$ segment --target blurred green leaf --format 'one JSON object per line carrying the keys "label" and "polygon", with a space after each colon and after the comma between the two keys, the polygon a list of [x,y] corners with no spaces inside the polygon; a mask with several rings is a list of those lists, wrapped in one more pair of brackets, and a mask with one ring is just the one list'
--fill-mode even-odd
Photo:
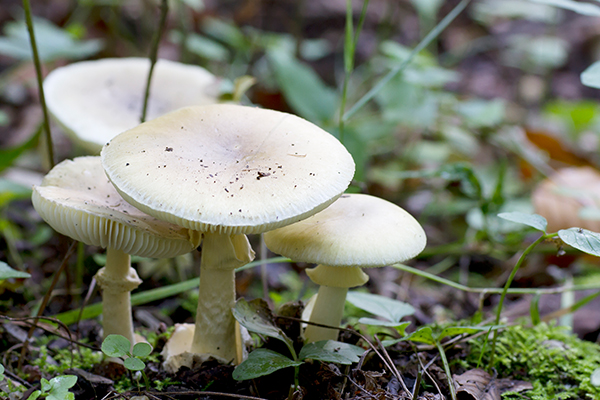
{"label": "blurred green leaf", "polygon": [[304,363],[301,361],[295,361],[289,358],[271,350],[260,348],[250,353],[247,359],[235,368],[232,375],[235,380],[247,380],[270,374],[278,370],[289,367],[295,367]]}
{"label": "blurred green leaf", "polygon": [[7,263],[0,261],[0,280],[3,280],[13,278],[30,278],[31,275],[28,273],[16,270],[10,267]]}
{"label": "blurred green leaf", "polygon": [[226,22],[216,18],[208,17],[202,20],[201,27],[204,32],[208,35],[228,45],[233,48],[240,50],[244,49],[250,45],[244,34],[235,24]]}
{"label": "blurred green leaf", "polygon": [[600,61],[597,61],[588,67],[581,73],[580,78],[583,85],[591,87],[600,89]]}
{"label": "blurred green leaf", "polygon": [[[218,42],[207,37],[194,33],[189,33],[185,42],[187,50],[197,55],[198,56],[209,60],[222,62],[228,60],[230,55],[229,50],[224,46]],[[180,44],[183,39],[181,32],[175,31],[170,31],[169,38],[173,43]]]}
{"label": "blurred green leaf", "polygon": [[349,291],[345,299],[356,307],[383,318],[392,323],[399,325],[402,318],[406,316],[414,314],[415,310],[412,306],[406,303],[379,295],[372,294],[353,291]]}
{"label": "blurred green leaf", "polygon": [[[75,39],[69,32],[58,27],[49,21],[41,18],[34,18],[34,30],[40,58],[42,62],[46,62],[55,60],[59,58],[65,58],[73,60],[87,58],[99,52],[103,46],[102,40],[96,39],[83,41]],[[13,22],[5,23],[4,32],[5,36],[0,37],[0,54],[21,60],[31,60],[32,56],[29,35],[24,21]]]}
{"label": "blurred green leaf", "polygon": [[431,327],[423,327],[408,335],[401,339],[402,340],[424,343],[434,345],[435,341]]}
{"label": "blurred green leaf", "polygon": [[26,199],[31,197],[32,190],[31,189],[4,178],[0,178],[0,207],[1,207],[12,201],[22,199]]}
{"label": "blurred green leaf", "polygon": [[28,140],[21,144],[11,148],[5,149],[0,150],[0,171],[1,171],[11,166],[14,161],[27,150],[37,145],[38,139],[42,131],[41,126]]}
{"label": "blurred green leaf", "polygon": [[589,3],[578,2],[573,0],[528,0],[535,3],[545,4],[562,8],[568,10],[573,11],[582,15],[591,16],[600,16],[600,7]]}
{"label": "blurred green leaf", "polygon": [[291,108],[301,116],[313,122],[320,123],[331,120],[334,116],[337,110],[338,99],[336,91],[326,85],[316,73],[308,66],[295,59],[291,54],[276,47],[272,49],[267,50],[267,56],[276,78],[277,82],[287,101]]}
{"label": "blurred green leaf", "polygon": [[457,108],[458,113],[464,117],[468,126],[476,128],[492,127],[501,123],[505,118],[505,105],[504,101],[498,99],[489,101],[477,99],[473,99],[460,103]]}
{"label": "blurred green leaf", "polygon": [[510,221],[527,225],[543,232],[547,231],[546,230],[547,224],[547,220],[543,216],[536,214],[529,214],[518,212],[507,212],[505,213],[499,213],[497,217]]}
{"label": "blurred green leaf", "polygon": [[365,351],[363,348],[349,344],[331,340],[325,340],[306,344],[301,350],[299,354],[299,359],[303,360],[310,359],[319,361],[343,364],[348,365],[359,361],[360,357]]}

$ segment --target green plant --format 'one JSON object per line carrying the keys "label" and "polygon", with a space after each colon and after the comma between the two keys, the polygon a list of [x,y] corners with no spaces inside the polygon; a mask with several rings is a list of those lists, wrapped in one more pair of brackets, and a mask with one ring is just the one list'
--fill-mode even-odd
{"label": "green plant", "polygon": [[106,337],[103,342],[101,348],[103,353],[110,357],[114,357],[123,359],[123,364],[129,371],[140,371],[144,380],[146,388],[149,389],[150,386],[149,381],[146,375],[143,371],[146,365],[146,364],[140,359],[149,356],[153,349],[149,343],[145,342],[136,343],[132,348],[131,343],[128,339],[121,335],[111,334]]}
{"label": "green plant", "polygon": [[39,398],[45,398],[48,400],[74,400],[76,395],[68,390],[75,385],[77,381],[77,376],[71,375],[66,375],[62,376],[58,376],[48,380],[44,378],[41,379],[41,389],[34,391],[28,398],[28,400],[35,400]]}
{"label": "green plant", "polygon": [[273,323],[269,308],[264,301],[258,299],[250,302],[240,298],[232,311],[237,321],[249,331],[280,340],[284,343],[290,352],[291,358],[271,350],[260,348],[253,351],[246,360],[236,367],[233,373],[233,378],[237,380],[247,380],[270,374],[283,368],[294,367],[294,386],[297,391],[299,387],[299,368],[307,359],[348,365],[359,361],[359,356],[363,354],[365,350],[357,346],[331,340],[322,341],[305,344],[298,354],[294,347],[293,342],[282,330]]}

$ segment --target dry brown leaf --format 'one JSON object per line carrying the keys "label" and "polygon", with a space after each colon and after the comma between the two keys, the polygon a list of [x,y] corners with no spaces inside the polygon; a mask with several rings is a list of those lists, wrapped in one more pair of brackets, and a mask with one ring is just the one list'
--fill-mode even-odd
{"label": "dry brown leaf", "polygon": [[591,208],[600,209],[600,172],[590,167],[572,167],[560,170],[545,180],[533,191],[532,198],[535,212],[545,217],[548,222],[547,232],[552,232],[573,227],[579,227],[591,230],[596,232],[600,231],[600,220],[582,219],[579,214],[582,208]]}
{"label": "dry brown leaf", "polygon": [[460,375],[453,375],[454,382],[457,394],[462,399],[466,399],[471,398],[475,400],[501,400],[501,394],[507,391],[511,391],[518,392],[533,389],[532,383],[517,380],[507,379],[496,379],[482,369],[472,369]]}

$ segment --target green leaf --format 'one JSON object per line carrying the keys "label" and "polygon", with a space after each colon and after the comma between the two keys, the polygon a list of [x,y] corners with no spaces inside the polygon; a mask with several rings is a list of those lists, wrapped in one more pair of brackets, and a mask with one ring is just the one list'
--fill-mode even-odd
{"label": "green leaf", "polygon": [[[86,58],[98,52],[102,49],[103,45],[102,41],[98,39],[84,41],[76,40],[69,32],[58,27],[49,21],[41,18],[34,18],[34,30],[40,58],[42,62],[52,61],[59,58],[78,59]],[[5,24],[4,32],[6,36],[0,38],[0,53],[20,60],[32,60],[32,55],[29,36],[25,22],[21,21],[17,22],[10,22]]]}
{"label": "green leaf", "polygon": [[570,229],[559,230],[558,235],[563,242],[583,252],[600,257],[600,234],[581,228],[568,228]]}
{"label": "green leaf", "polygon": [[[221,44],[205,36],[194,33],[190,33],[185,39],[186,40],[185,44],[187,49],[191,52],[203,58],[210,60],[222,62],[229,59],[229,50]],[[170,34],[169,38],[173,43],[180,44],[184,37],[181,32],[173,31]]]}
{"label": "green leaf", "polygon": [[457,326],[455,327],[448,327],[442,330],[442,332],[437,336],[437,340],[439,341],[446,337],[451,337],[463,334],[470,334],[475,333],[481,331],[489,331],[491,326]]}
{"label": "green leaf", "polygon": [[0,280],[8,279],[13,278],[29,278],[31,275],[28,273],[20,271],[14,269],[9,266],[4,262],[0,261]]}
{"label": "green leaf", "polygon": [[365,318],[358,322],[374,325],[395,326],[400,325],[400,321],[403,317],[414,314],[415,311],[413,307],[406,303],[378,295],[371,294],[352,291],[347,294],[346,300],[355,306],[361,309],[381,317],[392,323],[392,325],[387,325],[387,323],[383,321],[377,321],[380,323],[369,323],[376,320],[366,319],[368,322],[363,322]]}
{"label": "green leaf", "polygon": [[600,387],[600,368],[596,368],[592,373],[590,379],[591,384],[596,387]]}
{"label": "green leaf", "polygon": [[77,381],[77,376],[73,375],[61,375],[63,376],[58,376],[51,379],[50,381],[51,387],[52,385],[51,391],[67,391],[75,385]]}
{"label": "green leaf", "polygon": [[51,382],[44,378],[42,378],[40,382],[42,392],[49,392],[51,389],[52,391],[53,384],[52,386]]}
{"label": "green leaf", "polygon": [[429,327],[423,327],[401,339],[402,340],[406,340],[416,342],[424,343],[433,345],[435,344],[435,340],[433,337],[432,329]]}
{"label": "green leaf", "polygon": [[410,325],[410,322],[399,322],[385,321],[372,318],[363,317],[358,320],[359,323],[367,325],[392,327],[396,329],[400,332],[403,333],[406,327]]}
{"label": "green leaf", "polygon": [[41,394],[41,392],[40,390],[36,390],[26,399],[29,400],[37,400]]}
{"label": "green leaf", "polygon": [[506,212],[497,214],[501,218],[512,222],[524,224],[534,228],[540,231],[545,232],[547,227],[547,220],[543,216],[536,214],[528,214],[520,212]]}
{"label": "green leaf", "polygon": [[247,359],[235,368],[233,375],[234,380],[244,380],[253,379],[261,376],[268,375],[278,370],[289,367],[295,367],[301,365],[303,361],[295,361],[289,358],[271,350],[259,348],[250,353]]}
{"label": "green leaf", "polygon": [[131,357],[130,358],[126,358],[124,361],[124,365],[128,370],[135,371],[140,371],[144,369],[145,367],[145,363],[141,360],[137,358]]}
{"label": "green leaf", "polygon": [[359,361],[360,357],[365,351],[363,348],[342,342],[330,340],[325,340],[306,344],[301,350],[299,356],[301,360],[309,359],[326,362],[338,363],[348,365]]}
{"label": "green leaf", "polygon": [[40,127],[28,140],[21,144],[7,149],[0,150],[0,171],[1,171],[12,165],[14,160],[16,159],[27,150],[34,147],[37,143],[42,131]]}
{"label": "green leaf", "polygon": [[530,303],[530,310],[531,324],[534,326],[540,324],[541,320],[539,310],[539,301],[541,297],[541,295],[539,294],[535,294]]}
{"label": "green leaf", "polygon": [[153,349],[151,345],[149,343],[145,342],[139,342],[134,345],[132,350],[132,354],[137,357],[146,357],[151,353]]}
{"label": "green leaf", "polygon": [[529,0],[529,1],[537,3],[549,5],[559,7],[568,10],[573,11],[582,15],[591,16],[600,16],[600,7],[592,4],[588,3],[579,2],[571,0]]}
{"label": "green leaf", "polygon": [[260,299],[256,299],[249,302],[242,298],[240,298],[236,303],[232,311],[235,318],[240,324],[250,331],[281,340],[285,342],[291,341],[283,332],[283,331],[274,324],[270,309],[264,300]]}
{"label": "green leaf", "polygon": [[110,357],[122,357],[130,353],[131,345],[130,341],[122,335],[110,334],[104,340],[102,344],[101,349],[103,353]]}
{"label": "green leaf", "polygon": [[600,61],[597,61],[588,67],[581,73],[580,77],[582,85],[588,86],[594,88],[600,88]]}
{"label": "green leaf", "polygon": [[301,116],[313,122],[322,122],[331,120],[335,115],[337,108],[338,100],[336,91],[326,85],[320,78],[311,68],[297,60],[288,52],[276,47],[271,49],[267,50],[267,57],[273,69],[274,74],[278,84],[286,99],[291,108]]}
{"label": "green leaf", "polygon": [[473,128],[493,127],[501,123],[505,117],[505,103],[501,100],[497,99],[488,101],[484,100],[469,100],[459,104],[457,111],[465,118],[467,125]]}

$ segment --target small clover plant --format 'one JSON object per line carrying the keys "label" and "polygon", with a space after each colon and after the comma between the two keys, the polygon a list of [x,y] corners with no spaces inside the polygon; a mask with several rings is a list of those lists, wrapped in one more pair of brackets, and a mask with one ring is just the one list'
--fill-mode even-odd
{"label": "small clover plant", "polygon": [[75,385],[77,381],[77,376],[71,375],[64,375],[55,377],[49,380],[42,378],[41,381],[41,389],[35,391],[29,396],[27,400],[35,400],[39,398],[45,398],[48,400],[74,400],[76,395],[68,390]]}
{"label": "small clover plant", "polygon": [[153,349],[149,343],[145,342],[136,343],[132,348],[130,341],[122,335],[110,334],[104,340],[101,347],[103,353],[108,356],[123,359],[123,364],[129,371],[141,371],[146,387],[149,388],[149,382],[147,377],[143,371],[146,365],[146,364],[140,359],[149,356]]}
{"label": "small clover plant", "polygon": [[299,353],[295,351],[292,340],[278,327],[270,319],[270,311],[264,302],[257,300],[250,302],[240,298],[232,311],[237,321],[248,330],[256,333],[283,341],[289,350],[291,358],[271,350],[259,348],[250,353],[247,359],[237,366],[233,373],[233,378],[237,380],[247,380],[270,374],[280,369],[291,367],[295,368],[294,379],[295,388],[298,389],[299,385],[298,379],[300,366],[308,359],[349,365],[358,361],[365,350],[360,347],[341,342],[330,340],[320,341],[306,344]]}

